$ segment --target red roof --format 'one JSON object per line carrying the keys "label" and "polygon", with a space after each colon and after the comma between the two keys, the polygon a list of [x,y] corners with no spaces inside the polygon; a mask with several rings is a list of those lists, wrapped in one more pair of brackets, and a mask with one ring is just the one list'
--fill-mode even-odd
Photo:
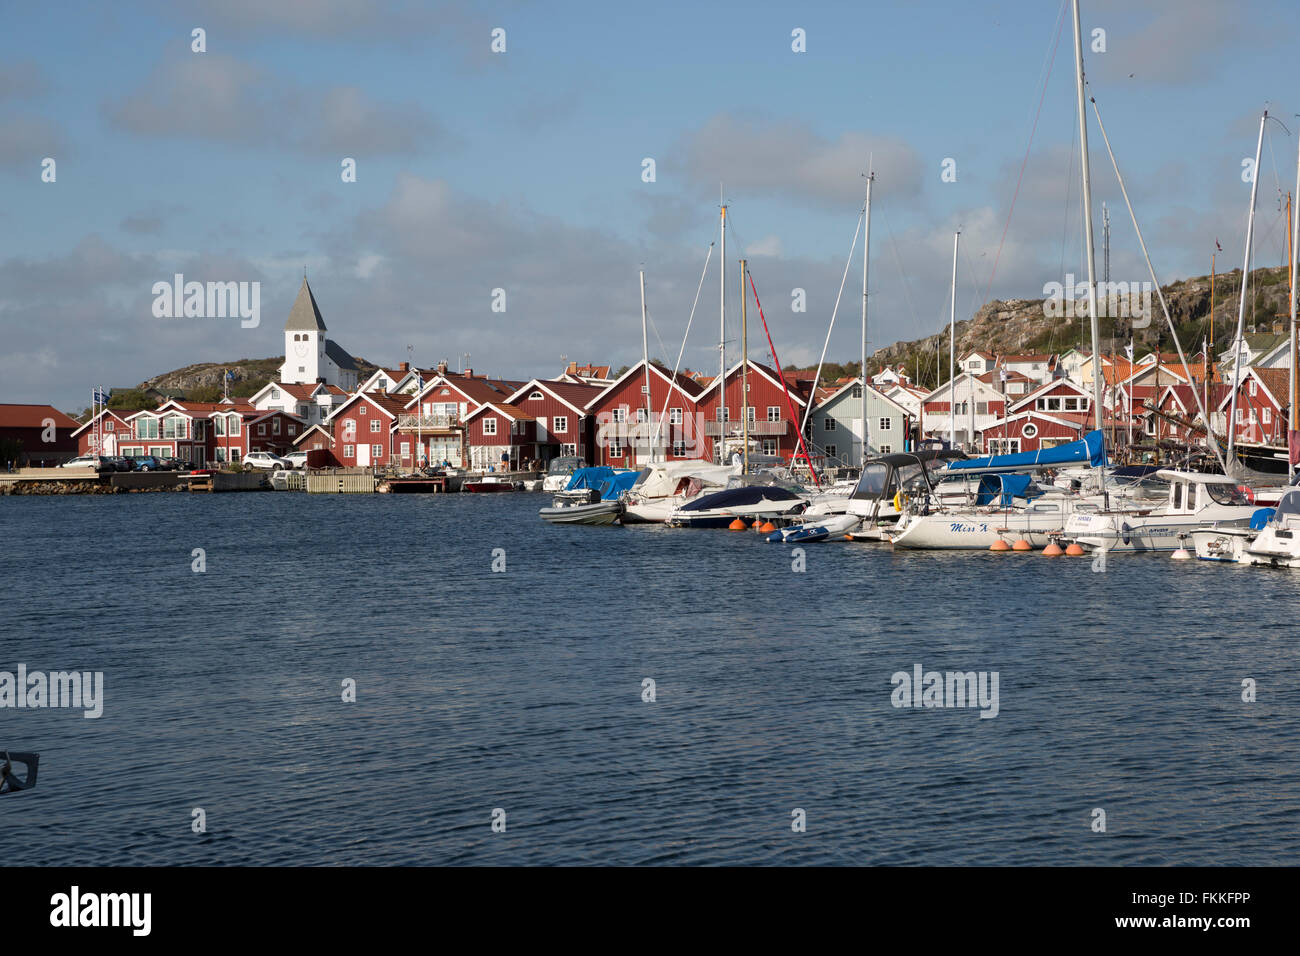
{"label": "red roof", "polygon": [[49,405],[25,404],[0,404],[0,428],[45,428],[47,419],[53,419],[56,428],[79,428],[80,423]]}

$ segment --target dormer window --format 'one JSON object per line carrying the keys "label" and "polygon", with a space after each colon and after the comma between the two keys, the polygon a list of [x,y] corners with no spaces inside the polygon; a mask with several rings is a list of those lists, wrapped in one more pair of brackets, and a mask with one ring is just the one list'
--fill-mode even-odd
{"label": "dormer window", "polygon": [[280,400],[280,394],[278,389],[272,389],[270,396],[271,400]]}
{"label": "dormer window", "polygon": [[533,391],[529,396],[529,400],[542,400],[544,395],[539,391]]}

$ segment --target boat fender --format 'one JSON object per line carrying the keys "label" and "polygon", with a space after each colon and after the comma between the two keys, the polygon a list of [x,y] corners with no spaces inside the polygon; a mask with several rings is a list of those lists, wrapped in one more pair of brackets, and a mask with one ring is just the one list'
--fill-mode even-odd
{"label": "boat fender", "polygon": [[901,490],[895,492],[896,493],[893,499],[893,504],[894,510],[900,513],[903,511],[904,501],[903,495]]}

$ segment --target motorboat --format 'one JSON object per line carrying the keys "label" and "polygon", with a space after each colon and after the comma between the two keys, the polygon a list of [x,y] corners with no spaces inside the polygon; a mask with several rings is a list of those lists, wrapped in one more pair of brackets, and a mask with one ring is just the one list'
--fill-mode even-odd
{"label": "motorboat", "polygon": [[1234,549],[1236,562],[1243,564],[1291,568],[1300,567],[1300,489],[1290,489],[1283,494],[1275,509],[1260,509],[1252,521],[1252,527],[1257,523],[1261,525],[1256,535],[1242,539],[1240,544]]}
{"label": "motorboat", "polygon": [[554,493],[565,489],[574,472],[583,467],[585,463],[581,458],[574,456],[563,456],[553,459],[549,464],[546,475],[542,480],[541,490],[545,492]]}
{"label": "motorboat", "polygon": [[578,470],[571,477],[568,487],[555,495],[552,506],[539,510],[539,517],[551,523],[606,525],[617,523],[623,514],[622,496],[640,476],[639,472],[631,470],[616,470],[602,465]]}
{"label": "motorboat", "polygon": [[733,475],[723,490],[703,495],[676,508],[670,514],[666,523],[673,527],[700,527],[725,528],[737,519],[753,519],[794,515],[802,512],[807,505],[806,491],[787,477],[774,472],[762,472],[756,475]]}
{"label": "motorboat", "polygon": [[1259,508],[1250,502],[1240,486],[1223,475],[1162,469],[1155,474],[1169,484],[1168,497],[1164,504],[1147,509],[1076,511],[1065,521],[1064,538],[1084,546],[1112,551],[1154,551],[1179,549],[1195,532],[1236,528],[1247,529]]}
{"label": "motorboat", "polygon": [[664,523],[673,510],[704,495],[724,488],[731,476],[737,473],[735,466],[716,465],[704,459],[651,463],[641,473],[637,480],[623,497],[624,507],[623,522]]}
{"label": "motorboat", "polygon": [[860,517],[849,514],[830,514],[772,531],[767,536],[768,542],[808,543],[842,539],[858,528],[862,521]]}

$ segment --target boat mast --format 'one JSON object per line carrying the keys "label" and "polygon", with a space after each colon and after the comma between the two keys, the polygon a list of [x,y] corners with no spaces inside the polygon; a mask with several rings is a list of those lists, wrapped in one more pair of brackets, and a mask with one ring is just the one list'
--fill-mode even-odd
{"label": "boat mast", "polygon": [[[651,404],[650,379],[648,353],[646,301],[645,286],[645,272],[640,270],[640,285],[642,324],[644,383],[643,387],[646,415],[646,427],[645,434],[649,436],[650,422],[652,413]],[[653,446],[647,449],[650,462],[655,460]]]}
{"label": "boat mast", "polygon": [[949,448],[955,448],[955,417],[956,413],[955,394],[955,299],[957,264],[960,230],[956,230],[954,237],[954,246],[951,287],[950,322],[950,358],[949,403],[950,407]]}
{"label": "boat mast", "polygon": [[742,352],[741,374],[742,394],[741,415],[742,419],[743,473],[748,474],[749,406],[747,375],[747,308],[748,292],[746,284],[746,274],[747,260],[743,258],[740,261],[740,279],[742,290],[741,330]]}
{"label": "boat mast", "polygon": [[869,452],[869,431],[867,413],[867,362],[868,280],[871,190],[874,174],[870,169],[866,180],[864,251],[863,256],[862,301],[861,358],[861,417],[862,423],[861,444],[861,458],[860,465],[865,465]]}
{"label": "boat mast", "polygon": [[1244,332],[1244,316],[1252,243],[1259,163],[1264,129],[1269,114],[1265,109],[1260,121],[1249,208],[1245,244],[1245,253],[1239,305],[1239,314],[1234,349],[1232,395],[1227,426],[1228,440],[1226,462],[1230,468],[1233,462],[1235,445],[1237,399],[1242,376],[1242,348]]}
{"label": "boat mast", "polygon": [[[1297,292],[1296,255],[1300,247],[1300,215],[1292,212],[1292,228],[1289,247],[1289,263],[1291,279],[1290,298],[1290,403],[1287,440],[1288,460],[1288,475],[1292,481],[1295,475],[1295,466],[1291,464],[1292,458],[1291,449],[1292,435],[1297,429],[1297,407],[1300,390],[1298,386],[1297,358],[1300,353],[1300,341],[1297,337]],[[1296,197],[1300,199],[1300,144],[1298,144]]]}
{"label": "boat mast", "polygon": [[726,388],[725,336],[726,215],[727,207],[723,202],[721,206],[720,273],[720,347],[719,444],[718,463],[726,464],[725,443],[728,424]]}
{"label": "boat mast", "polygon": [[1095,429],[1103,431],[1103,381],[1099,329],[1096,298],[1096,267],[1092,215],[1090,171],[1085,100],[1085,87],[1079,5],[1078,0],[1073,0],[1077,106],[1080,135],[1082,189],[1088,281],[1088,288],[1091,344],[1093,357],[1093,395]]}

